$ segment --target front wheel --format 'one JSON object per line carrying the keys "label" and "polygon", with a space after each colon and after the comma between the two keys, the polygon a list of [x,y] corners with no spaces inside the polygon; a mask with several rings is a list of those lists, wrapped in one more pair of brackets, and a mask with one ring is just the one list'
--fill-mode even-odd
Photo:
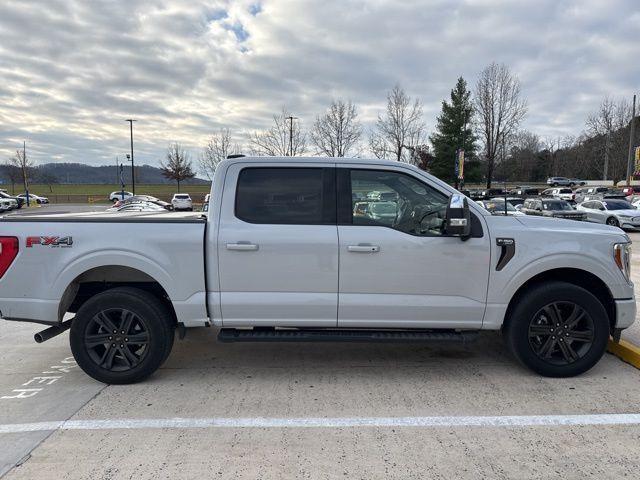
{"label": "front wheel", "polygon": [[549,282],[534,287],[519,300],[505,324],[504,333],[507,344],[514,355],[523,365],[544,376],[553,377],[570,377],[586,372],[598,362],[605,352],[610,334],[608,316],[603,306],[597,298],[585,289],[565,282]]}
{"label": "front wheel", "polygon": [[171,314],[158,298],[142,290],[124,287],[107,290],[94,296],[81,306],[72,323],[70,331],[70,343],[72,352],[77,363],[88,375],[101,382],[109,384],[125,384],[138,382],[153,374],[169,356],[174,340],[174,322]]}
{"label": "front wheel", "polygon": [[612,226],[619,227],[620,225],[618,221],[615,217],[610,217],[606,220],[606,224]]}

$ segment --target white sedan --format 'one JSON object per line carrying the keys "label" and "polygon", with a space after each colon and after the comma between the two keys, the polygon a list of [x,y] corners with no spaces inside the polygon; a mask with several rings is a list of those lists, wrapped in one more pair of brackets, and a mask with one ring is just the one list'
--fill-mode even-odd
{"label": "white sedan", "polygon": [[612,199],[605,199],[601,200],[589,200],[582,203],[577,206],[577,210],[584,211],[587,215],[587,221],[598,223],[605,223],[612,226],[616,226],[625,229],[640,229],[640,211],[630,203],[624,200]]}
{"label": "white sedan", "polygon": [[133,196],[134,195],[130,192],[126,191],[112,191],[109,196],[109,200],[114,203],[120,200],[125,200]]}

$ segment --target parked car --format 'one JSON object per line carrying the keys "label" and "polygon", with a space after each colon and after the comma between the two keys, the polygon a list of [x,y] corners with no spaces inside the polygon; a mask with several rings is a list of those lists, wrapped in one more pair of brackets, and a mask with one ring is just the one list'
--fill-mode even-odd
{"label": "parked car", "polygon": [[182,194],[178,193],[173,196],[171,203],[176,211],[180,210],[184,210],[193,211],[193,205],[192,200],[189,194]]}
{"label": "parked car", "polygon": [[484,199],[488,199],[494,197],[500,196],[505,194],[505,190],[501,188],[492,188],[488,189],[480,190],[478,194],[478,199],[482,200]]}
{"label": "parked car", "polygon": [[588,187],[580,187],[575,190],[575,196],[574,201],[577,203],[582,203],[587,197],[591,197],[595,198],[602,197],[605,193],[609,191],[609,187],[603,186],[590,186]]}
{"label": "parked car", "polygon": [[564,177],[551,177],[546,180],[547,185],[554,187],[563,186],[573,186],[573,185],[572,181],[568,178]]}
{"label": "parked car", "polygon": [[[525,198],[519,197],[515,197],[507,196],[506,199],[507,202],[512,205],[515,209],[519,211],[525,201]],[[502,197],[498,197],[495,199],[500,199],[504,200],[506,198]]]}
{"label": "parked car", "polygon": [[[591,223],[544,219],[529,216],[501,217],[492,215],[428,173],[399,162],[381,160],[271,157],[267,160],[248,157],[221,161],[216,170],[211,200],[217,207],[206,216],[133,213],[121,216],[105,213],[67,215],[53,219],[45,215],[6,217],[0,241],[0,309],[4,320],[44,323],[47,328],[35,336],[43,342],[69,329],[70,348],[79,367],[99,381],[111,384],[133,383],[148,377],[169,357],[177,328],[219,326],[219,341],[369,341],[400,342],[442,339],[468,341],[481,330],[500,332],[518,360],[539,374],[555,377],[577,376],[594,366],[605,353],[610,337],[617,338],[636,318],[635,292],[630,275],[630,239],[619,229]],[[392,225],[359,224],[352,212],[351,189],[396,190],[400,212]],[[556,198],[535,201],[565,203]]]}
{"label": "parked car", "polygon": [[106,211],[113,212],[165,212],[168,210],[163,207],[153,202],[141,201],[137,201],[123,204],[123,205],[111,207]]}
{"label": "parked car", "polygon": [[370,203],[366,214],[373,222],[383,224],[392,225],[398,217],[398,206],[396,202],[388,201],[376,201]]}
{"label": "parked car", "polygon": [[[38,204],[47,204],[49,203],[49,199],[47,197],[39,196],[30,192],[29,193],[29,201],[30,203],[34,202]],[[21,194],[17,195],[18,198],[22,198],[25,203],[26,203],[27,199],[27,197],[26,193]]]}
{"label": "parked car", "polygon": [[476,201],[477,203],[487,210],[493,215],[501,215],[514,216],[525,215],[518,211],[511,203],[507,201],[505,206],[505,198],[492,198],[494,199]]}
{"label": "parked car", "polygon": [[636,229],[640,228],[640,211],[630,203],[624,200],[612,199],[604,199],[602,200],[589,200],[578,205],[577,209],[586,213],[588,221],[599,223],[606,223],[607,225],[616,226],[625,229]]}
{"label": "parked car", "polygon": [[567,201],[554,198],[544,198],[536,199],[532,198],[525,201],[520,211],[528,215],[559,218],[571,220],[577,220],[582,221],[586,220],[586,214],[583,212],[575,210]]}
{"label": "parked car", "polygon": [[171,203],[163,201],[155,197],[147,195],[137,195],[126,198],[128,199],[115,201],[114,203],[114,207],[117,207],[132,203],[143,202],[150,202],[162,207],[168,210],[173,210],[173,206]]}
{"label": "parked car", "polygon": [[635,185],[631,186],[627,186],[622,188],[621,190],[622,192],[627,198],[640,194],[640,185]]}
{"label": "parked car", "polygon": [[114,203],[118,201],[125,200],[133,196],[133,193],[126,191],[112,191],[109,196],[109,200]]}
{"label": "parked car", "polygon": [[575,201],[575,194],[571,188],[550,188],[552,189],[547,189],[542,192],[541,196],[548,196],[552,197],[559,198],[566,201],[571,202]]}
{"label": "parked car", "polygon": [[366,199],[376,201],[387,202],[385,201],[395,202],[397,199],[397,194],[394,192],[386,192],[375,191],[367,193]]}
{"label": "parked car", "polygon": [[3,212],[12,210],[17,207],[17,202],[10,200],[11,199],[0,198],[0,212]]}
{"label": "parked car", "polygon": [[516,186],[516,187],[508,192],[509,194],[519,196],[536,196],[540,194],[539,189],[535,188],[536,187],[524,186]]}
{"label": "parked car", "polygon": [[24,199],[16,196],[13,196],[9,194],[4,190],[0,190],[0,198],[8,199],[12,199],[16,201],[17,207],[15,208],[20,209],[23,205],[25,201]]}

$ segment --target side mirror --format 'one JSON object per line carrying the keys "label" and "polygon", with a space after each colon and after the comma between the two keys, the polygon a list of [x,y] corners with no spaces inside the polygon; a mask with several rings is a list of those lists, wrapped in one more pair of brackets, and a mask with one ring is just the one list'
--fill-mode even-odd
{"label": "side mirror", "polygon": [[446,233],[449,235],[461,237],[464,239],[469,237],[471,233],[471,229],[470,212],[467,199],[462,194],[453,194],[449,200],[446,211]]}

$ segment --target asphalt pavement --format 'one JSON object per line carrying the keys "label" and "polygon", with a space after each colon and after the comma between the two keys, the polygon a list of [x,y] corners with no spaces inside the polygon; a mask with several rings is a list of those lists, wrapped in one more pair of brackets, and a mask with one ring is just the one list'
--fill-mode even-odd
{"label": "asphalt pavement", "polygon": [[[31,337],[42,326],[0,321],[0,433],[0,473],[4,480],[46,478],[64,479],[285,478],[457,478],[639,478],[640,459],[640,372],[608,353],[594,369],[576,379],[541,378],[518,365],[508,353],[498,335],[488,332],[470,345],[432,344],[217,344],[215,328],[190,329],[185,340],[178,340],[168,361],[150,380],[131,386],[105,386],[90,379],[73,363],[66,333],[38,346]],[[636,283],[640,284],[640,254],[633,260]],[[638,323],[628,333],[630,338],[640,331]],[[640,243],[640,233],[631,235]]]}

